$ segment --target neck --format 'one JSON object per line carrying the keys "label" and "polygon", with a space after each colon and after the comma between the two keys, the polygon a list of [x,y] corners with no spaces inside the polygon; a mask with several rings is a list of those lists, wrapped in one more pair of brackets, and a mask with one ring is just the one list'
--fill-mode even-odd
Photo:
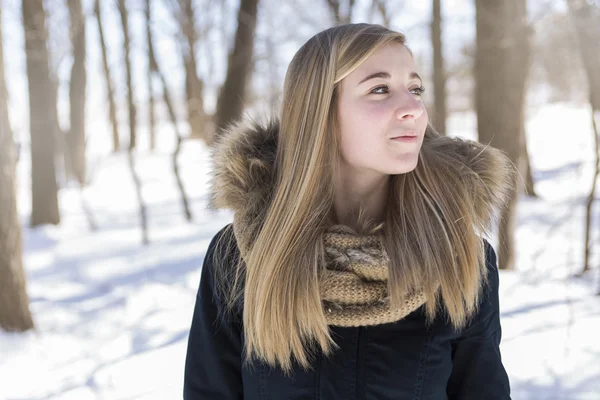
{"label": "neck", "polygon": [[362,226],[364,222],[382,222],[384,218],[387,201],[389,186],[389,176],[385,175],[362,173],[342,168],[341,167],[335,182],[334,205],[334,210],[337,223],[348,226],[358,231]]}

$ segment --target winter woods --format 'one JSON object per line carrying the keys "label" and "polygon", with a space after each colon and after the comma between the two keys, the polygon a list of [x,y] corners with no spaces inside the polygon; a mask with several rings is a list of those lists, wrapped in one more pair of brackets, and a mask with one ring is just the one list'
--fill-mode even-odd
{"label": "winter woods", "polygon": [[[502,149],[519,171],[513,196],[499,213],[492,242],[497,251],[501,270],[538,282],[544,279],[553,250],[560,254],[561,280],[593,280],[600,295],[600,211],[598,207],[600,96],[600,3],[593,0],[550,0],[542,6],[532,0],[436,0],[417,2],[402,0],[229,0],[0,0],[0,297],[0,331],[28,331],[39,325],[35,318],[46,312],[37,293],[45,274],[36,262],[48,258],[47,272],[71,265],[72,258],[58,256],[60,243],[86,236],[93,246],[69,251],[94,257],[95,250],[112,241],[132,244],[125,262],[111,259],[102,268],[126,270],[140,263],[147,267],[118,282],[144,282],[164,273],[159,269],[163,246],[178,237],[193,241],[210,230],[208,221],[224,221],[210,206],[207,191],[210,151],[226,129],[246,114],[259,119],[278,110],[287,65],[296,49],[313,34],[331,25],[355,22],[375,22],[405,33],[427,89],[423,96],[433,126],[443,135],[465,137]],[[169,277],[200,264],[200,259],[179,264],[164,274]],[[83,273],[70,271],[59,279],[74,278],[73,288],[85,281]],[[576,120],[560,113],[566,109],[577,109]],[[562,126],[563,133],[551,134],[555,126]],[[167,247],[165,251],[176,254],[181,250]],[[585,143],[573,150],[570,143]]]}

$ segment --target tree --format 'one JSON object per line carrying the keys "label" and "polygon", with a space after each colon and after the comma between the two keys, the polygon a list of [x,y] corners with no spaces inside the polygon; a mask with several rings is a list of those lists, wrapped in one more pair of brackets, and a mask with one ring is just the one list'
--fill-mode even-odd
{"label": "tree", "polygon": [[228,66],[226,78],[218,97],[217,104],[215,131],[217,135],[226,127],[241,117],[243,111],[247,82],[249,78],[253,63],[252,62],[254,50],[254,45],[258,7],[259,0],[239,0],[241,1],[238,13],[238,22],[233,49],[230,54],[228,60]]}
{"label": "tree", "polygon": [[[172,162],[173,170],[174,174],[180,194],[185,216],[188,222],[192,220],[192,216],[188,198],[181,177],[178,162],[178,157],[180,153],[183,137],[179,130],[173,102],[164,76],[160,70],[156,59],[152,41],[150,39],[148,42],[149,68],[151,74],[156,74],[162,84],[163,92],[163,98],[168,110],[176,136],[176,147],[173,153]],[[146,26],[149,33],[151,25],[150,0],[146,0]],[[150,33],[148,37],[151,38]]]}
{"label": "tree", "polygon": [[146,38],[148,54],[148,75],[147,79],[148,85],[148,125],[150,144],[150,150],[155,150],[156,144],[155,106],[153,85],[153,81],[152,77],[153,75],[152,62],[153,58],[152,49],[152,40],[153,42],[151,26],[149,22],[151,19],[151,0],[145,0],[145,17],[147,22],[146,27]]}
{"label": "tree", "polygon": [[129,120],[129,128],[130,136],[129,149],[135,149],[137,140],[136,130],[137,122],[137,112],[134,99],[132,75],[131,50],[131,43],[129,29],[128,12],[126,4],[126,0],[118,0],[118,7],[122,25],[124,44],[124,58],[126,70],[127,104],[128,102]]}
{"label": "tree", "polygon": [[[348,2],[343,4],[338,0],[327,0],[328,5],[333,15],[336,25],[347,24],[352,21],[352,14],[355,2],[355,0],[348,0]],[[381,4],[382,0],[377,1],[380,3],[379,7],[384,6]]]}
{"label": "tree", "polygon": [[94,0],[94,11],[96,18],[100,41],[103,65],[107,90],[107,94],[109,106],[109,119],[112,127],[113,151],[116,152],[120,149],[120,137],[118,129],[118,125],[116,115],[116,107],[114,97],[114,91],[108,62],[107,49],[104,36],[100,6],[100,0]]}
{"label": "tree", "polygon": [[579,45],[579,49],[588,80],[590,97],[590,103],[594,111],[600,111],[600,54],[598,51],[598,45],[600,38],[600,4],[587,0],[567,0],[570,14],[574,23]]}
{"label": "tree", "polygon": [[140,218],[142,229],[142,242],[145,244],[149,243],[148,235],[146,206],[142,195],[141,180],[135,168],[134,151],[136,144],[136,109],[133,96],[132,69],[131,66],[129,26],[127,5],[125,0],[118,0],[118,6],[122,27],[124,40],[127,90],[127,94],[129,114],[130,142],[128,149],[128,161],[135,187],[140,213]]}
{"label": "tree", "polygon": [[[478,124],[479,141],[503,150],[513,163],[523,172],[523,151],[525,90],[530,61],[529,30],[527,23],[526,1],[522,0],[510,0],[498,1],[476,0],[476,46],[474,71],[475,81],[475,95]],[[499,253],[500,267],[506,269],[514,269],[514,230],[516,206],[519,190],[514,190],[501,214],[499,233]],[[522,183],[515,180],[514,185],[520,188]]]}
{"label": "tree", "polygon": [[71,29],[70,27],[71,41],[73,49],[73,63],[71,71],[70,92],[70,129],[67,135],[66,145],[67,163],[67,175],[76,178],[80,185],[84,185],[86,178],[86,164],[85,153],[86,147],[85,124],[86,84],[86,69],[85,65],[86,55],[86,20],[83,13],[81,0],[68,0]]}
{"label": "tree", "polygon": [[446,122],[447,117],[446,94],[446,74],[443,55],[441,25],[442,20],[441,15],[441,4],[440,0],[433,0],[432,11],[431,36],[433,51],[433,75],[434,97],[434,112],[432,116],[433,124],[437,131],[445,135],[447,133]]}
{"label": "tree", "polygon": [[208,142],[205,130],[205,116],[203,92],[204,88],[204,82],[199,78],[197,73],[196,52],[197,37],[195,21],[194,8],[191,0],[179,0],[179,18],[182,34],[184,39],[181,46],[184,66],[186,74],[185,87],[189,123],[192,137],[197,137],[205,139]]}
{"label": "tree", "polygon": [[585,72],[580,55],[575,24],[569,12],[550,9],[536,18],[535,47],[534,67],[531,78],[537,84],[550,89],[550,101],[573,101],[578,102],[586,100],[585,92],[580,89],[587,86]]}
{"label": "tree", "polygon": [[588,81],[589,89],[589,99],[592,110],[592,124],[594,137],[595,151],[595,172],[593,178],[592,187],[588,196],[586,204],[586,225],[584,259],[584,265],[582,273],[590,269],[589,261],[591,249],[590,245],[592,208],[595,198],[596,185],[600,171],[599,137],[595,114],[600,112],[600,55],[598,52],[598,43],[600,43],[600,5],[594,5],[587,1],[583,0],[567,0],[568,8],[576,30],[581,57]]}
{"label": "tree", "polygon": [[29,88],[29,104],[31,147],[31,169],[32,203],[31,226],[60,223],[55,165],[55,151],[57,131],[56,99],[55,92],[50,77],[48,53],[46,45],[47,33],[43,2],[36,0],[22,0],[22,12],[25,43],[27,73]]}
{"label": "tree", "polygon": [[535,182],[533,176],[533,170],[531,167],[530,157],[526,138],[524,133],[521,138],[522,148],[522,155],[524,164],[525,172],[525,194],[530,197],[538,197],[535,189]]}
{"label": "tree", "polygon": [[[267,91],[265,96],[271,111],[275,113],[280,108],[281,90],[280,83],[281,79],[279,70],[278,47],[279,43],[274,35],[268,34],[263,37],[265,53],[264,52],[268,73]],[[276,14],[278,10],[270,9],[265,12],[264,16],[265,24],[269,32],[274,32],[278,29],[276,21],[280,21],[280,17]]]}
{"label": "tree", "polygon": [[60,10],[65,8],[67,1],[49,1],[43,2],[46,16],[46,45],[48,57],[49,73],[50,81],[52,85],[52,98],[50,102],[53,108],[53,112],[55,116],[55,143],[54,147],[55,157],[55,170],[58,187],[60,188],[62,182],[67,181],[68,173],[69,152],[67,140],[67,132],[63,131],[59,119],[58,97],[60,88],[59,69],[64,60],[69,56],[70,52],[68,47],[64,45],[65,39],[70,44],[70,32],[66,21]]}
{"label": "tree", "polygon": [[388,2],[385,0],[373,0],[371,7],[371,15],[376,11],[379,13],[383,21],[383,26],[390,28],[391,24],[391,17],[388,6]]}
{"label": "tree", "polygon": [[34,327],[33,321],[29,308],[29,300],[27,295],[25,274],[23,269],[21,231],[17,209],[16,192],[16,161],[15,145],[9,121],[8,110],[7,92],[4,69],[4,63],[2,39],[2,15],[0,6],[0,328],[9,331],[25,331]]}

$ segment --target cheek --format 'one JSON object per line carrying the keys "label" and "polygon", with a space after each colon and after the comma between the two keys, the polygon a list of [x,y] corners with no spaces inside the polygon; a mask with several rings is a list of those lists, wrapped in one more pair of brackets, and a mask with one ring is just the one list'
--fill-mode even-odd
{"label": "cheek", "polygon": [[423,127],[423,129],[424,131],[427,126],[429,121],[427,109],[423,106],[423,111],[422,115],[418,118],[418,121],[419,125]]}
{"label": "cheek", "polygon": [[417,130],[422,134],[424,134],[427,128],[429,121],[428,115],[426,111],[424,111],[415,121]]}
{"label": "cheek", "polygon": [[394,112],[393,103],[384,100],[376,102],[362,104],[356,111],[356,113],[362,116],[373,124],[382,123],[391,116]]}
{"label": "cheek", "polygon": [[347,113],[340,125],[340,154],[343,160],[351,164],[361,163],[361,158],[365,156],[365,151],[372,147],[368,135],[367,135],[369,124],[362,114],[354,113]]}
{"label": "cheek", "polygon": [[339,103],[338,114],[340,131],[340,152],[343,159],[351,164],[361,165],[377,157],[373,153],[378,154],[381,150],[377,144],[377,140],[385,130],[386,123],[389,119],[390,109],[389,103],[381,102],[342,101]]}
{"label": "cheek", "polygon": [[[387,114],[385,109],[368,104],[361,104],[363,105],[352,107],[348,107],[342,115],[340,126],[342,129],[342,142],[346,142],[346,145],[350,147],[358,147],[370,144],[372,148],[374,138],[376,138],[381,131],[385,123]],[[364,148],[361,150],[364,152]]]}

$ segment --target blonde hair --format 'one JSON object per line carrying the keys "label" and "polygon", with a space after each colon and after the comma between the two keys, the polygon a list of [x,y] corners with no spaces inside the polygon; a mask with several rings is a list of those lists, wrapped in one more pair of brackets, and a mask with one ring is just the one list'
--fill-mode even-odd
{"label": "blonde hair", "polygon": [[[243,294],[233,286],[229,306],[243,296],[243,322],[245,341],[245,360],[258,359],[291,373],[294,363],[309,369],[317,349],[329,356],[336,346],[329,330],[321,301],[320,276],[325,263],[322,235],[331,223],[334,169],[339,159],[336,104],[341,81],[376,51],[389,43],[405,44],[404,36],[378,25],[350,24],[328,29],[314,36],[298,50],[290,64],[285,79],[275,169],[275,187],[262,227],[235,274],[235,283],[243,282]],[[441,136],[428,126],[416,170],[392,177],[385,219],[380,235],[390,259],[388,288],[392,307],[401,303],[405,295],[418,286],[428,295],[425,307],[428,322],[433,321],[441,307],[454,328],[461,328],[477,308],[480,289],[486,277],[481,266],[484,262],[483,242],[479,235],[486,227],[473,195],[475,182],[480,178],[448,150],[453,139]]]}

